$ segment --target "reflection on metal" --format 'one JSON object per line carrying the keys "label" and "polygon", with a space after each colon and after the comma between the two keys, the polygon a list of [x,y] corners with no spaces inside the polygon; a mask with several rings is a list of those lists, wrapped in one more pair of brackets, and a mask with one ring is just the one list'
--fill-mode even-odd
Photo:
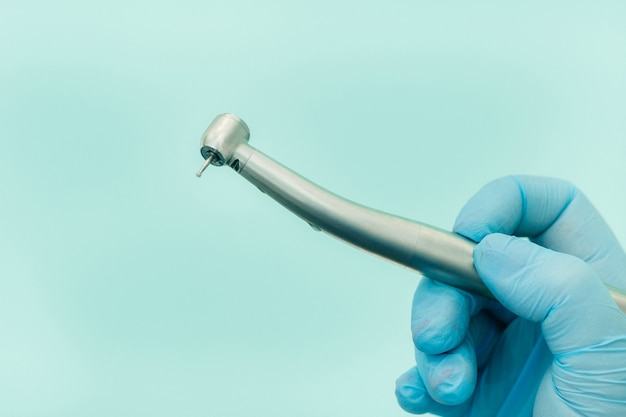
{"label": "reflection on metal", "polygon": [[[354,246],[444,283],[478,294],[492,298],[493,296],[478,276],[473,264],[473,251],[475,243],[456,234],[425,224],[372,209],[347,200],[320,187],[285,167],[248,144],[250,133],[246,124],[233,114],[223,114],[216,117],[202,137],[201,150],[205,163],[198,172],[197,177],[211,164],[216,166],[229,165],[255,186],[309,224],[315,230],[321,230]],[[610,288],[613,297],[622,311],[626,312],[626,293],[614,288]]]}

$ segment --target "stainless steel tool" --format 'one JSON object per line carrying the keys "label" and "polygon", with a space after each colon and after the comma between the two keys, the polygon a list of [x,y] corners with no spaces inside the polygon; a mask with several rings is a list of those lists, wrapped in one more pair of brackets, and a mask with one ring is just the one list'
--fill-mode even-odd
{"label": "stainless steel tool", "polygon": [[[432,226],[365,207],[342,198],[318,186],[265,155],[248,144],[250,133],[246,124],[234,114],[222,114],[217,116],[202,136],[201,153],[206,160],[196,175],[200,177],[209,165],[221,166],[228,165],[266,194],[311,225],[316,230],[320,230],[366,251],[416,271],[435,280],[487,297],[494,298],[478,275],[473,264],[473,251],[475,243],[458,235]],[[626,313],[626,292],[613,288],[609,288],[614,299],[622,311]]]}

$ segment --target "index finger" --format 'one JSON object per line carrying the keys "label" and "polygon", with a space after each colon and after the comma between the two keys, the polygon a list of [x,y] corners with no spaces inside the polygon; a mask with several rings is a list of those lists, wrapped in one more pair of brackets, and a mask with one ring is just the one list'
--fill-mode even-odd
{"label": "index finger", "polygon": [[626,288],[626,280],[622,273],[626,268],[626,256],[615,236],[599,213],[582,193],[570,183],[559,179],[525,176],[510,176],[493,181],[484,187],[468,201],[458,216],[453,231],[479,243],[487,234],[498,233],[526,237],[542,246],[564,253],[573,255],[585,261],[608,283],[617,287]]}

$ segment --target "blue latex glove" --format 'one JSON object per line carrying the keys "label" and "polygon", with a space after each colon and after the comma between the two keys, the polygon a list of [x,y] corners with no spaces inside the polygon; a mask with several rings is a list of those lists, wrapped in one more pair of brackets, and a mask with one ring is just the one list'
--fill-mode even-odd
{"label": "blue latex glove", "polygon": [[399,403],[406,411],[447,416],[513,417],[520,416],[626,416],[626,317],[615,305],[602,282],[626,289],[626,255],[607,225],[586,198],[572,185],[560,180],[529,177],[507,177],[490,183],[476,194],[461,211],[454,228],[456,232],[479,243],[474,250],[474,262],[479,275],[500,302],[488,300],[425,278],[420,283],[413,302],[412,327],[417,366],[402,375],[397,382],[396,393]]}

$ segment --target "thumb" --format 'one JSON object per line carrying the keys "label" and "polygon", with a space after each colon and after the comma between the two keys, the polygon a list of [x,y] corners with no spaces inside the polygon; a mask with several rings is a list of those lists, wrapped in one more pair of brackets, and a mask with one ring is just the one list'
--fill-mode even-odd
{"label": "thumb", "polygon": [[542,330],[549,348],[555,355],[579,352],[593,346],[605,346],[619,339],[624,345],[626,334],[626,318],[614,303],[599,277],[594,272],[585,262],[576,257],[547,249],[523,239],[501,234],[492,234],[487,236],[475,247],[474,260],[477,271],[487,286],[501,303],[511,311],[521,317],[541,324]]}

